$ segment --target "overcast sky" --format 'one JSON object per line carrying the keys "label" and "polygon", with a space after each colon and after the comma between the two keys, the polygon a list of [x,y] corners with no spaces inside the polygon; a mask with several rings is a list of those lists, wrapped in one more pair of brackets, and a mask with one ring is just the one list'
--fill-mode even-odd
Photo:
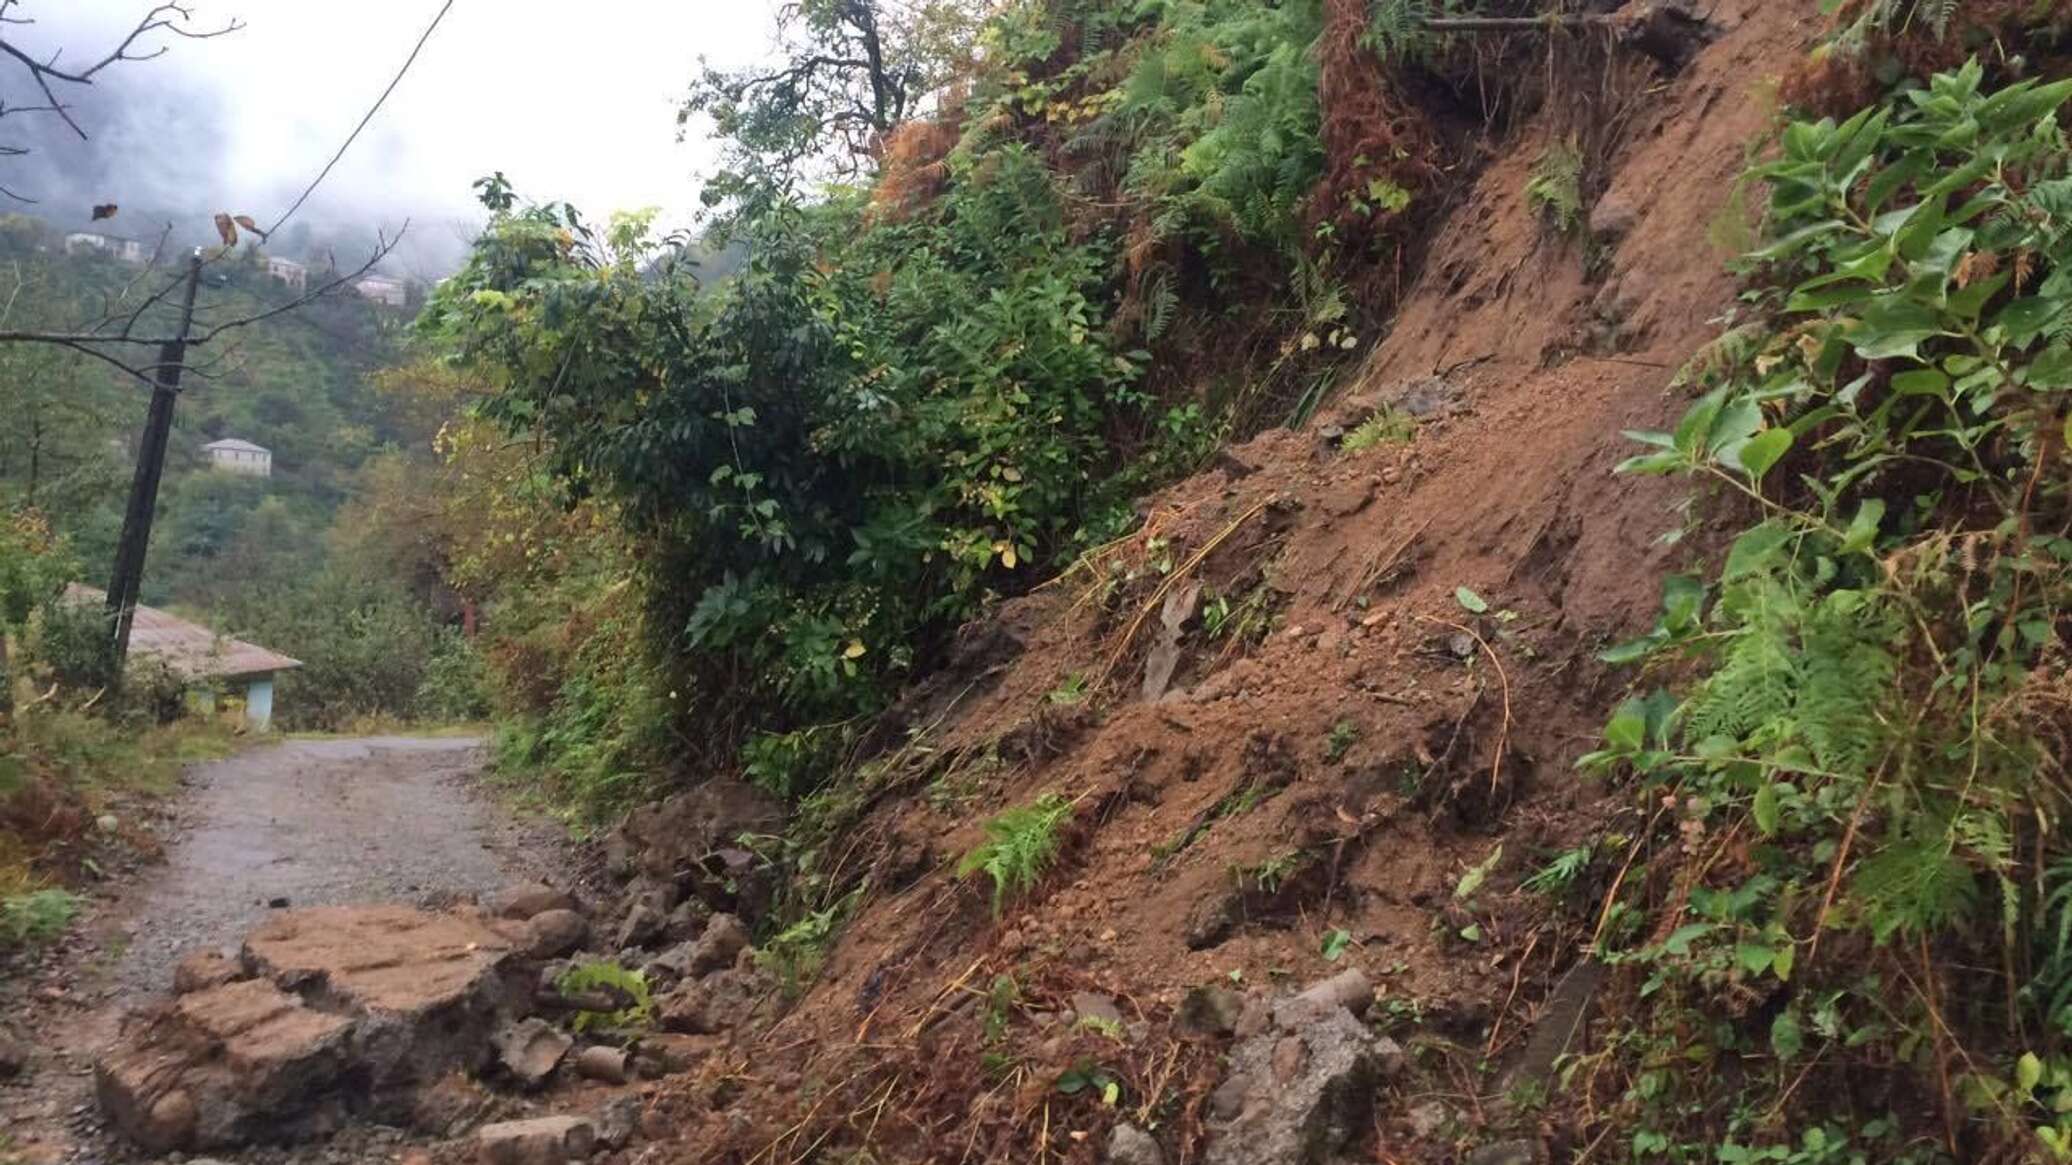
{"label": "overcast sky", "polygon": [[[731,66],[768,54],[775,0],[457,0],[408,76],[328,181],[311,211],[324,222],[417,219],[413,232],[452,235],[477,216],[469,184],[498,168],[528,197],[571,200],[590,214],[656,205],[674,222],[687,221],[695,206],[695,173],[710,167],[710,148],[698,141],[677,144],[674,114],[701,53]],[[121,67],[77,103],[94,143],[67,142],[47,125],[34,132],[38,154],[8,164],[8,186],[50,199],[48,216],[65,223],[94,200],[177,211],[176,199],[271,221],[318,171],[384,87],[439,8],[441,0],[190,0],[198,27],[242,19],[244,30],[208,42],[171,40],[165,58]],[[102,52],[150,6],[150,0],[25,0],[17,10],[38,20],[9,37],[39,56],[63,46],[65,62]],[[12,77],[0,92],[11,105],[29,96]]]}

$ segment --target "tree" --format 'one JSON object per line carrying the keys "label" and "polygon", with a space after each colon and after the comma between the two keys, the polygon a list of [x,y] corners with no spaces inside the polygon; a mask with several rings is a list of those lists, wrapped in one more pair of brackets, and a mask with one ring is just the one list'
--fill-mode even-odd
{"label": "tree", "polygon": [[701,71],[677,117],[681,127],[700,116],[711,117],[718,138],[728,144],[724,168],[705,189],[707,205],[753,200],[761,194],[790,190],[798,179],[850,178],[871,169],[884,138],[916,113],[970,60],[979,16],[971,0],[793,0],[778,11],[779,66],[730,71],[718,69],[701,60]]}

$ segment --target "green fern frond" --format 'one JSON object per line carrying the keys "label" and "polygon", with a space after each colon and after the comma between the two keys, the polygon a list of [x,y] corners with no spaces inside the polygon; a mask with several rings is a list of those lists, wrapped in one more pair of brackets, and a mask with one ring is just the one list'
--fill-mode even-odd
{"label": "green fern frond", "polygon": [[986,840],[960,860],[956,872],[961,879],[983,871],[993,882],[992,909],[998,918],[1008,896],[1022,894],[1032,887],[1053,862],[1060,844],[1059,829],[1072,813],[1073,803],[1055,794],[1047,794],[1030,804],[1006,810],[985,825]]}
{"label": "green fern frond", "polygon": [[1932,932],[1950,924],[1970,910],[1980,894],[1977,873],[1954,852],[1945,831],[1924,831],[1924,836],[1894,842],[1862,863],[1852,879],[1852,897],[1864,910],[1875,939],[1881,943],[1898,934]]}

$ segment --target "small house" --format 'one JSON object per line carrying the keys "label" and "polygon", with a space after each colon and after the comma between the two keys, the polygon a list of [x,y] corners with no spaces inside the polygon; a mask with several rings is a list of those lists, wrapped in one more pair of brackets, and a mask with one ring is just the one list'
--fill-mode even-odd
{"label": "small house", "polygon": [[227,438],[206,444],[202,448],[214,468],[225,472],[264,477],[269,477],[271,469],[271,453],[266,448],[240,439]]}
{"label": "small house", "polygon": [[290,259],[268,256],[265,261],[268,277],[282,283],[292,290],[303,293],[307,287],[308,269],[306,265]]}
{"label": "small house", "polygon": [[[245,690],[244,723],[254,732],[269,731],[274,699],[274,678],[278,673],[303,666],[299,661],[245,641],[233,639],[155,608],[138,604],[133,616],[129,649],[130,659],[162,662],[174,675],[189,683],[242,685]],[[66,601],[80,605],[105,606],[106,592],[73,583],[66,591]]]}
{"label": "small house", "polygon": [[369,275],[358,280],[353,286],[358,293],[367,298],[391,307],[402,308],[408,305],[408,285],[404,280],[382,275]]}
{"label": "small house", "polygon": [[141,240],[93,232],[73,232],[66,235],[64,246],[67,254],[98,252],[134,265],[145,265],[151,261],[153,250]]}

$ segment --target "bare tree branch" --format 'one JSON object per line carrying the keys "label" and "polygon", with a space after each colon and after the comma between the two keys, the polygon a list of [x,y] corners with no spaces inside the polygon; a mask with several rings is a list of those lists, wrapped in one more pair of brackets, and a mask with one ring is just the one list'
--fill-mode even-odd
{"label": "bare tree branch", "polygon": [[[48,103],[42,106],[0,106],[0,116],[13,113],[42,112],[56,113],[82,141],[90,137],[57,94],[55,85],[91,86],[96,75],[117,63],[148,61],[164,54],[169,46],[160,44],[146,52],[133,51],[144,39],[161,32],[181,39],[202,40],[223,36],[244,28],[243,22],[233,18],[220,28],[198,29],[191,27],[192,11],[182,3],[160,3],[150,9],[111,51],[81,67],[67,68],[58,65],[63,49],[53,51],[48,60],[40,60],[5,35],[0,35],[0,54],[12,59],[25,69]],[[17,0],[9,0],[0,7],[0,24],[31,25],[31,18],[6,16]]]}

